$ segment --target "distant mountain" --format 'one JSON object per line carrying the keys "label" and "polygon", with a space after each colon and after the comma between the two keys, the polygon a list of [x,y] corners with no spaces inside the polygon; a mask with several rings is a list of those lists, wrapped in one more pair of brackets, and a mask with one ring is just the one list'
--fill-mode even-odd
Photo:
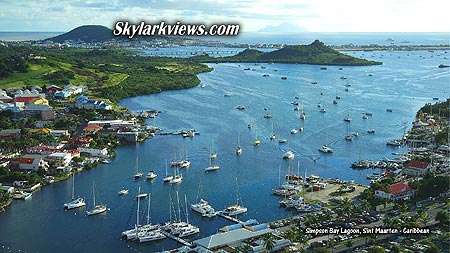
{"label": "distant mountain", "polygon": [[339,52],[326,45],[323,42],[316,40],[308,45],[290,45],[274,51],[268,52],[263,52],[252,49],[245,50],[236,55],[227,57],[211,58],[204,62],[263,62],[286,63],[311,64],[316,65],[329,65],[352,66],[379,65],[382,62],[371,61],[364,59],[353,57]]}
{"label": "distant mountain", "polygon": [[267,33],[284,33],[282,34],[291,33],[297,33],[308,32],[308,30],[295,24],[287,22],[286,22],[276,26],[268,26],[262,29],[258,30],[258,32]]}
{"label": "distant mountain", "polygon": [[99,25],[85,25],[76,28],[68,32],[48,39],[54,42],[61,43],[68,40],[77,41],[81,41],[89,43],[94,42],[101,42],[108,41],[114,38],[113,33],[112,35],[112,30],[107,27]]}

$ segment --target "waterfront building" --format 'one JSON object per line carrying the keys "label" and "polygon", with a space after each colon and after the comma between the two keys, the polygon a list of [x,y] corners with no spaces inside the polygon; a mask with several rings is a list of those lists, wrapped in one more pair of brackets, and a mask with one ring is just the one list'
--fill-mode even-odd
{"label": "waterfront building", "polygon": [[34,171],[41,170],[46,170],[49,168],[49,164],[44,160],[45,155],[33,154],[24,154],[19,160],[19,166],[20,170],[25,170],[29,171],[34,170]]}
{"label": "waterfront building", "polygon": [[431,168],[431,164],[427,162],[424,162],[416,160],[411,160],[407,165],[405,169],[404,168],[404,173],[409,176],[415,176],[413,177],[421,176],[427,173]]}
{"label": "waterfront building", "polygon": [[58,152],[51,154],[46,157],[46,160],[50,161],[54,161],[57,166],[65,167],[69,166],[70,163],[72,159],[72,154],[70,153],[61,152]]}
{"label": "waterfront building", "polygon": [[379,190],[375,191],[375,195],[377,198],[381,198],[388,199],[394,202],[398,202],[400,201],[412,199],[414,195],[414,193],[413,189],[403,182],[399,182],[389,186],[389,192],[386,192],[382,190]]}

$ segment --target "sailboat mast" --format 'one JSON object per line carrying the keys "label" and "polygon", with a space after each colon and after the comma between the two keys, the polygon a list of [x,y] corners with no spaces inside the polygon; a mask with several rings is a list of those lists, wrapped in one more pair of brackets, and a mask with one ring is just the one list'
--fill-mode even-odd
{"label": "sailboat mast", "polygon": [[149,195],[147,213],[147,224],[150,224],[150,207],[151,193]]}
{"label": "sailboat mast", "polygon": [[93,198],[94,208],[96,206],[95,197],[95,186],[93,181]]}
{"label": "sailboat mast", "polygon": [[176,192],[177,201],[178,207],[178,214],[179,222],[181,222],[181,212],[179,198],[179,194],[177,190]]}
{"label": "sailboat mast", "polygon": [[184,197],[185,197],[185,204],[186,218],[186,222],[189,223],[188,213],[187,204],[187,200],[186,193]]}
{"label": "sailboat mast", "polygon": [[[139,214],[140,202],[140,198],[138,197],[137,200],[137,205],[136,220],[136,230],[138,229],[139,225]],[[139,196],[140,192],[140,186],[138,189],[138,196]]]}
{"label": "sailboat mast", "polygon": [[72,191],[72,200],[74,200],[74,180],[75,174],[73,174],[73,178]]}

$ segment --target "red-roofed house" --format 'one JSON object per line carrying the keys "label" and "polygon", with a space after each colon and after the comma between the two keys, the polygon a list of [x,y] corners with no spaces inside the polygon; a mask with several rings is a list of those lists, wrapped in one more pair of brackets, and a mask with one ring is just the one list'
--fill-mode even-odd
{"label": "red-roofed house", "polygon": [[403,182],[399,182],[389,186],[390,192],[385,192],[381,190],[379,190],[375,191],[375,196],[379,198],[383,198],[391,200],[395,202],[401,201],[403,200],[407,200],[411,199],[414,195],[414,193],[413,189]]}
{"label": "red-roofed house", "polygon": [[95,133],[101,129],[101,127],[97,125],[89,125],[87,126],[83,129],[84,133]]}
{"label": "red-roofed house", "polygon": [[416,160],[411,160],[407,165],[404,171],[405,174],[411,176],[421,176],[427,173],[431,168],[431,164],[427,162],[424,162]]}
{"label": "red-roofed house", "polygon": [[46,170],[49,168],[49,164],[45,161],[43,159],[44,156],[40,155],[37,155],[27,154],[20,157],[19,162],[19,168],[22,170],[34,170],[36,171],[41,169]]}
{"label": "red-roofed house", "polygon": [[46,88],[46,93],[51,94],[53,94],[58,91],[62,91],[60,90],[64,89],[57,86],[53,85],[50,86]]}

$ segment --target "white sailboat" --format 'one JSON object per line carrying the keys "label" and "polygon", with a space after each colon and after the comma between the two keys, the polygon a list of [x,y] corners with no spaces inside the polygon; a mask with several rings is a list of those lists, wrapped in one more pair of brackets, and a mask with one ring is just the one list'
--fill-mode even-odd
{"label": "white sailboat", "polygon": [[153,225],[151,224],[150,211],[151,195],[149,195],[148,205],[147,210],[147,224],[143,226],[137,234],[137,238],[138,238],[140,243],[153,241],[165,239],[166,237],[161,231],[159,228],[159,225]]}
{"label": "white sailboat", "polygon": [[303,103],[302,101],[302,108],[300,116],[300,119],[305,120],[306,118],[306,114],[304,110]]}
{"label": "white sailboat", "polygon": [[217,158],[217,154],[214,150],[214,140],[212,140],[212,143],[210,151],[210,160],[216,159]]}
{"label": "white sailboat", "polygon": [[64,206],[65,209],[68,210],[81,207],[86,205],[85,201],[83,198],[79,197],[76,199],[74,197],[74,180],[75,174],[73,175],[72,190],[72,194],[71,199],[73,200],[68,203],[65,203]]}
{"label": "white sailboat", "polygon": [[255,132],[256,137],[254,142],[253,143],[254,146],[260,145],[260,140],[258,138],[258,133],[256,129]]}
{"label": "white sailboat", "polygon": [[134,175],[134,179],[136,180],[142,177],[143,175],[143,173],[139,171],[138,156],[138,144],[136,141],[136,153],[135,170],[136,170]]}
{"label": "white sailboat", "polygon": [[93,181],[93,209],[90,210],[86,212],[88,216],[99,214],[107,211],[107,209],[106,205],[100,204],[101,205],[96,205],[95,190],[95,185]]}
{"label": "white sailboat", "polygon": [[[176,171],[175,169],[175,174],[173,178],[169,181],[171,183],[169,184],[174,184],[181,183],[183,178],[182,174],[179,172],[178,168],[177,170]],[[178,173],[177,172],[177,171],[178,170]]]}
{"label": "white sailboat", "polygon": [[222,211],[223,214],[231,216],[236,216],[243,213],[247,212],[247,208],[239,204],[239,195],[238,182],[236,177],[236,203],[227,207],[227,208]]}
{"label": "white sailboat", "polygon": [[156,178],[158,176],[156,172],[152,170],[147,174],[146,179],[148,180],[152,180]]}
{"label": "white sailboat", "polygon": [[272,121],[271,130],[270,140],[274,140],[276,137],[276,135],[273,130],[273,123]]}
{"label": "white sailboat", "polygon": [[321,146],[318,150],[321,152],[326,153],[333,153],[333,150],[329,147],[326,145],[328,144],[327,141],[328,141],[327,136],[327,128],[325,128],[325,144]]}
{"label": "white sailboat", "polygon": [[174,176],[173,175],[169,175],[168,172],[168,163],[166,159],[165,172],[166,176],[163,178],[163,182],[170,182],[173,178]]}
{"label": "white sailboat", "polygon": [[240,144],[240,134],[238,131],[238,138],[236,152],[237,155],[241,155],[243,150],[241,145]]}
{"label": "white sailboat", "polygon": [[[202,183],[203,181],[201,177],[199,187],[196,199],[196,203],[191,204],[191,209],[196,212],[200,214],[204,217],[206,217],[210,218],[216,216],[216,213],[214,209],[207,201],[202,198]],[[200,201],[199,199],[200,197]]]}
{"label": "white sailboat", "polygon": [[209,166],[203,170],[205,170],[205,172],[220,170],[218,169],[221,168],[217,165],[212,165],[212,161],[213,160],[209,159]]}

